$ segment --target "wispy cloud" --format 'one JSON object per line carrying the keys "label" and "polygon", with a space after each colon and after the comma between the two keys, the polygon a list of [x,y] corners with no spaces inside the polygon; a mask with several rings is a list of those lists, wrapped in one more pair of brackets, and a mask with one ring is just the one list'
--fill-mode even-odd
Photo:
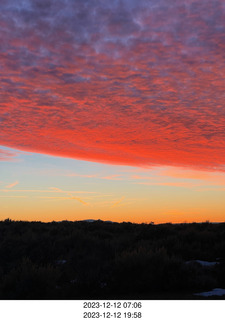
{"label": "wispy cloud", "polygon": [[[132,174],[131,179],[138,180],[153,180],[157,177],[151,176],[143,176],[137,175],[133,175]],[[158,176],[157,178],[159,178]]]}
{"label": "wispy cloud", "polygon": [[117,174],[113,174],[115,175],[105,176],[101,177],[101,179],[108,180],[122,180],[122,179],[121,175]]}
{"label": "wispy cloud", "polygon": [[182,179],[195,181],[199,183],[211,185],[225,185],[225,173],[220,172],[200,171],[187,169],[177,168],[172,168],[162,169],[158,172],[160,178],[161,177],[165,178],[166,177],[173,178],[181,180]]}
{"label": "wispy cloud", "polygon": [[56,197],[52,196],[52,197],[47,196],[37,197],[40,199],[47,199],[62,200],[76,200],[84,205],[90,205],[82,199],[78,197],[75,197],[71,195],[66,197],[64,196],[60,196],[62,197],[56,196],[58,197],[54,196]]}
{"label": "wispy cloud", "polygon": [[0,195],[1,198],[27,198],[27,196],[21,196],[11,195],[13,196],[4,195],[2,196]]}
{"label": "wispy cloud", "polygon": [[121,202],[126,198],[124,197],[124,196],[120,198],[122,199],[120,199],[114,203],[113,204],[111,207],[112,208],[118,206],[120,203],[121,205]]}
{"label": "wispy cloud", "polygon": [[49,189],[53,190],[53,192],[64,192],[62,190],[56,187],[50,187]]}
{"label": "wispy cloud", "polygon": [[99,174],[84,174],[72,173],[68,173],[70,174],[66,174],[66,176],[71,177],[87,178],[91,178],[107,180],[120,180],[122,179],[120,174],[115,174],[107,176],[103,176]]}
{"label": "wispy cloud", "polygon": [[[7,186],[8,189],[1,189],[0,191],[7,192],[18,193],[32,193],[36,194],[43,193],[54,193],[52,194],[58,193],[66,195],[67,196],[60,196],[62,197],[56,196],[39,196],[36,198],[49,199],[68,200],[76,200],[84,205],[89,205],[89,204],[79,197],[73,195],[76,194],[97,194],[97,192],[81,191],[71,191],[63,190],[59,188],[55,187],[50,187],[49,189],[45,190],[23,190],[25,189],[19,190],[12,190],[10,189],[19,183],[17,181]],[[4,197],[27,197],[25,196],[19,196],[14,195],[10,196],[1,196]]]}
{"label": "wispy cloud", "polygon": [[14,162],[18,160],[16,158],[18,155],[18,153],[14,152],[8,150],[0,149],[0,161]]}
{"label": "wispy cloud", "polygon": [[72,199],[76,200],[84,205],[88,205],[88,203],[83,200],[82,199],[77,197],[71,196],[70,199]]}
{"label": "wispy cloud", "polygon": [[90,174],[92,175],[87,174],[83,174],[73,173],[69,173],[71,174],[66,174],[66,176],[70,177],[74,177],[89,178],[96,178],[97,176],[97,174]]}
{"label": "wispy cloud", "polygon": [[47,190],[42,189],[38,190],[39,189],[18,189],[14,190],[9,189],[9,190],[4,189],[0,189],[0,191],[5,192],[13,192],[13,193],[17,192],[34,193],[56,193],[61,192],[59,193],[64,193],[69,194],[67,193],[76,194],[98,194],[98,192],[86,191],[70,191],[72,190],[67,191],[61,190],[63,191],[51,190],[45,189]]}
{"label": "wispy cloud", "polygon": [[19,184],[19,182],[17,181],[14,182],[6,186],[5,187],[5,188],[10,189]]}
{"label": "wispy cloud", "polygon": [[139,184],[152,185],[162,185],[187,187],[206,186],[225,186],[225,173],[221,172],[203,171],[192,170],[185,168],[174,167],[170,167],[164,168],[163,167],[151,172],[152,175],[144,174],[144,172],[140,175],[132,175],[130,179],[140,181],[135,183]]}
{"label": "wispy cloud", "polygon": [[200,184],[198,184],[190,182],[138,182],[137,184],[143,185],[154,186],[160,186],[177,187],[192,188],[198,186],[202,185]]}

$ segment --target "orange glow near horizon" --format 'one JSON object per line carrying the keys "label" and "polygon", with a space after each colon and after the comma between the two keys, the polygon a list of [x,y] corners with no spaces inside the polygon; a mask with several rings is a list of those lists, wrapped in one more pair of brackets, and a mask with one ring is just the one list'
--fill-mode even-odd
{"label": "orange glow near horizon", "polygon": [[201,210],[194,212],[189,212],[173,211],[152,213],[150,212],[141,215],[137,214],[143,209],[140,206],[139,211],[124,211],[120,209],[115,213],[107,209],[107,213],[99,211],[99,209],[94,210],[98,212],[91,211],[91,214],[89,214],[80,209],[78,214],[65,213],[63,210],[59,212],[56,210],[57,206],[52,208],[51,212],[45,210],[41,215],[39,209],[32,209],[32,215],[30,210],[23,210],[20,212],[18,212],[17,208],[11,208],[11,213],[9,209],[6,214],[1,214],[1,220],[9,219],[17,221],[33,221],[50,222],[54,221],[58,222],[67,220],[68,221],[94,220],[99,220],[116,222],[120,223],[124,222],[128,222],[141,224],[144,223],[148,224],[154,221],[154,224],[171,223],[202,223],[208,221],[214,223],[225,222],[224,214],[224,210],[222,210],[215,215],[215,212],[207,212],[207,210]]}
{"label": "orange glow near horizon", "polygon": [[[41,221],[46,222],[67,220],[72,221],[92,219],[97,220],[120,222],[147,223],[153,222],[156,224],[169,222],[173,223],[196,222],[221,222],[225,221],[225,200],[224,196],[225,188],[225,173],[219,172],[200,171],[174,167],[154,167],[150,169],[144,169],[132,167],[103,165],[69,159],[65,159],[33,154],[20,154],[17,162],[11,161],[5,161],[4,178],[0,183],[1,220],[9,218],[13,220]],[[14,180],[8,178],[14,176]]]}

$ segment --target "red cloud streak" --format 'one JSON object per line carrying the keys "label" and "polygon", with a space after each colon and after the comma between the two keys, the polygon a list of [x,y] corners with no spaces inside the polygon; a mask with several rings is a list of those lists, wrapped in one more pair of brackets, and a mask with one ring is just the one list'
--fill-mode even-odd
{"label": "red cloud streak", "polygon": [[0,2],[0,34],[1,38],[0,59],[0,143],[5,146],[35,152],[86,160],[137,166],[168,165],[190,167],[211,170],[224,170],[225,148],[225,110],[224,106],[225,78],[225,6],[223,0],[151,1],[147,5],[145,1],[122,1],[113,3],[109,1],[62,1],[29,1],[11,0]]}

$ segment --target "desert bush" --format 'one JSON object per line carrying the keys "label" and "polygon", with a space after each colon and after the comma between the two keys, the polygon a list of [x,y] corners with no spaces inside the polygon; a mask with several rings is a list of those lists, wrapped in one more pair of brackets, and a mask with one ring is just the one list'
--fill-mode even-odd
{"label": "desert bush", "polygon": [[43,299],[54,298],[55,296],[54,292],[57,284],[58,274],[58,270],[50,265],[43,266],[37,265],[31,262],[28,258],[24,258],[21,262],[8,273],[3,278],[0,285],[1,299]]}

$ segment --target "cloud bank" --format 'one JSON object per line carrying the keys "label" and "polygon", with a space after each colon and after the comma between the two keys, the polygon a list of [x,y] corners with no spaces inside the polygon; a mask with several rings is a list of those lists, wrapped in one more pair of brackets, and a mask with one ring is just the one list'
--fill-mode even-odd
{"label": "cloud bank", "polygon": [[[167,165],[180,166],[211,170],[224,170],[225,148],[225,110],[224,106],[225,92],[225,5],[223,0],[149,0],[122,0],[118,1],[98,0],[54,0],[2,0],[0,6],[0,144],[22,150],[100,162],[138,166]],[[0,160],[11,157],[4,152],[0,154]]]}

